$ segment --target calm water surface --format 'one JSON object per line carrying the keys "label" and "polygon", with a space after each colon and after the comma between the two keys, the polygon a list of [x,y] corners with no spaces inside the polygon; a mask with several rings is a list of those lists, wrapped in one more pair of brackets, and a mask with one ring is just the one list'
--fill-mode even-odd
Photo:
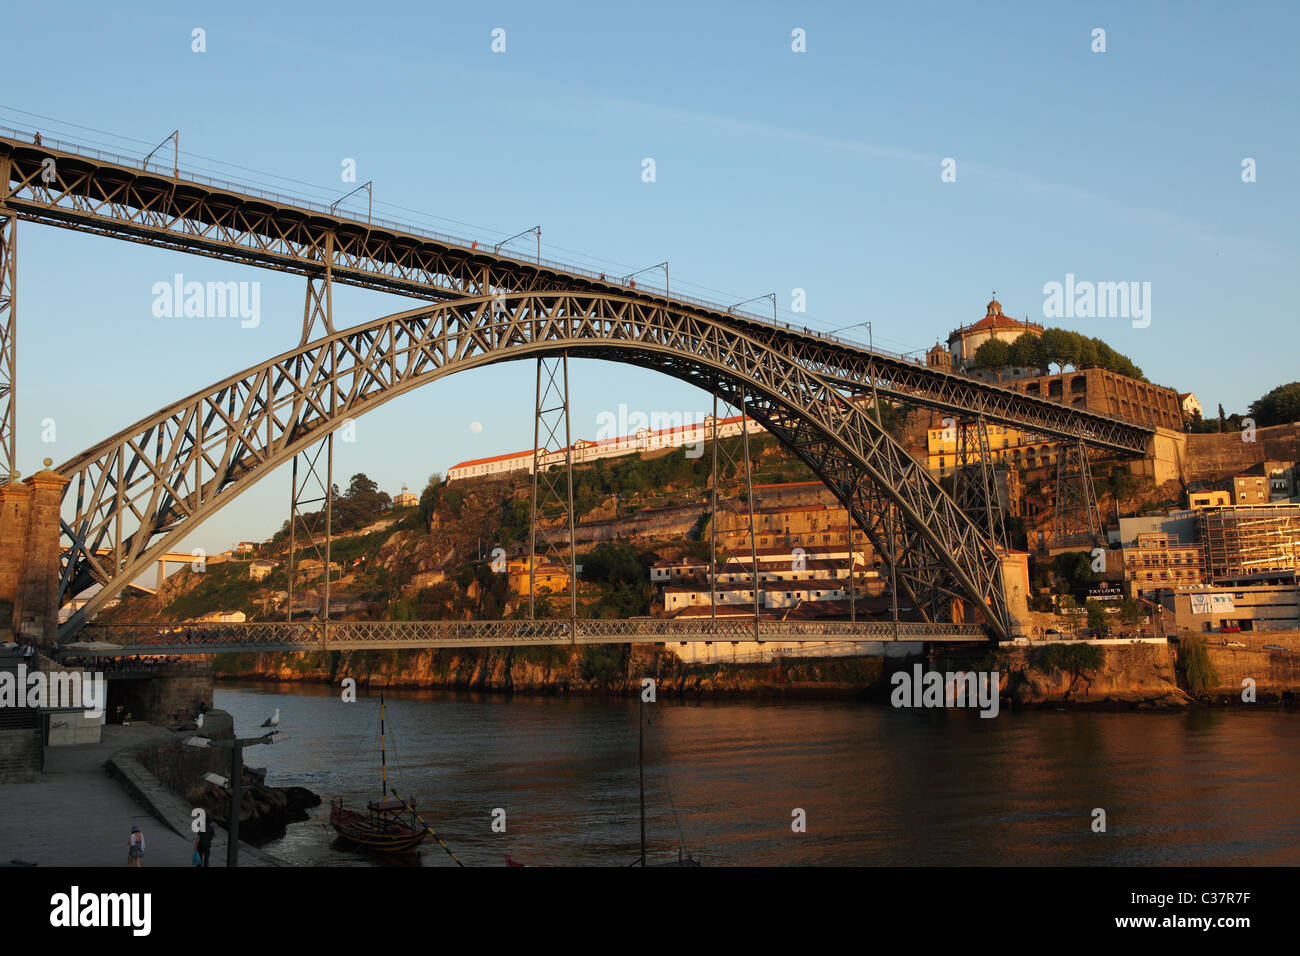
{"label": "calm water surface", "polygon": [[[1122,714],[1063,712],[1004,713],[990,721],[966,712],[919,712],[841,702],[660,704],[649,705],[646,739],[647,832],[652,860],[672,860],[679,844],[707,865],[1017,865],[1300,864],[1300,713],[1273,710]],[[483,696],[432,692],[393,692],[387,695],[389,779],[416,803],[466,865],[502,865],[506,852],[524,863],[621,865],[637,859],[637,702],[618,700]],[[231,712],[243,737],[280,707],[285,744],[246,750],[250,764],[266,766],[271,784],[306,786],[325,802],[266,849],[296,864],[376,865],[363,855],[334,848],[327,801],[337,795],[359,804],[379,796],[377,696],[346,704],[323,686],[220,683],[214,706]],[[424,866],[455,865],[431,839],[419,853]],[[1092,809],[1106,810],[1108,833],[1091,832]],[[807,833],[791,832],[793,808],[806,811]],[[493,809],[505,809],[507,833],[491,832]]]}

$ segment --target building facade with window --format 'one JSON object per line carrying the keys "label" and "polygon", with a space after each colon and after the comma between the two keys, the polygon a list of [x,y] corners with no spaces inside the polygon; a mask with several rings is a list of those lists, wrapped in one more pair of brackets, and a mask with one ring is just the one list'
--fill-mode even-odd
{"label": "building facade with window", "polygon": [[1126,595],[1132,597],[1149,596],[1162,589],[1185,587],[1205,583],[1204,557],[1201,545],[1183,543],[1178,536],[1160,532],[1138,533],[1135,546],[1123,548],[1121,552]]}

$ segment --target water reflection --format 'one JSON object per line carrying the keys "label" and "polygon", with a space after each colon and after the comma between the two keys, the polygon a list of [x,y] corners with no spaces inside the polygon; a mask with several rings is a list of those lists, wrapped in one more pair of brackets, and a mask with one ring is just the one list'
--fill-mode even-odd
{"label": "water reflection", "polygon": [[[1299,714],[1268,710],[1119,714],[1064,712],[1009,713],[988,721],[966,712],[903,711],[844,702],[683,704],[652,704],[646,744],[647,830],[652,859],[671,860],[680,846],[707,865],[1023,865],[1300,864]],[[636,701],[461,695],[436,692],[391,692],[387,697],[389,778],[414,798],[445,841],[468,865],[504,865],[506,853],[528,864],[627,865],[638,857]],[[267,849],[293,862],[316,865],[376,865],[374,858],[333,847],[327,800],[338,795],[355,804],[379,796],[376,697],[345,705],[335,692],[318,685],[221,684],[215,705],[234,713],[238,731],[249,734],[275,707],[281,708],[285,746],[257,749],[273,784],[309,786],[326,802]],[[431,839],[419,851],[424,866],[455,865]],[[1107,833],[1092,832],[1093,809],[1105,809]],[[807,833],[791,832],[792,811],[806,812]],[[492,832],[493,810],[505,810],[506,833]]]}

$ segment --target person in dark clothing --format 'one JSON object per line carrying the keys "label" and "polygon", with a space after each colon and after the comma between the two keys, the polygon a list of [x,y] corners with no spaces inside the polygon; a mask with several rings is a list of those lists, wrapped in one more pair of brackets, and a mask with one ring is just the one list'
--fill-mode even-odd
{"label": "person in dark clothing", "polygon": [[200,854],[201,860],[201,867],[206,868],[210,866],[210,856],[213,837],[213,832],[210,823],[205,820],[203,829],[197,834],[195,845],[195,850]]}

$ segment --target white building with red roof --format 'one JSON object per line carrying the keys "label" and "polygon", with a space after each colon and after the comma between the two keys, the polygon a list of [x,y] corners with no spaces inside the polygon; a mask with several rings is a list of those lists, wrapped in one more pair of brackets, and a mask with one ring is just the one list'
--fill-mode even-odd
{"label": "white building with red roof", "polygon": [[948,348],[954,367],[959,369],[972,362],[976,351],[986,342],[995,339],[1010,343],[1026,332],[1036,335],[1042,335],[1045,326],[1030,322],[1027,318],[1022,321],[1003,314],[1001,305],[995,298],[987,304],[985,317],[970,326],[963,325],[952,331],[947,340]]}
{"label": "white building with red roof", "polygon": [[[597,440],[576,439],[571,446],[572,459],[575,464],[594,460],[682,447],[697,456],[703,453],[704,444],[713,437],[713,416],[708,416],[701,422],[660,429],[639,428],[632,434]],[[493,477],[518,472],[532,474],[534,451],[526,450],[506,454],[464,461],[448,469],[447,480],[451,481],[474,477]],[[727,438],[742,434],[742,416],[734,416],[717,421],[718,438]],[[543,470],[565,463],[565,449],[544,450],[538,455],[539,465]],[[763,428],[751,419],[746,425],[751,435],[763,432]]]}

